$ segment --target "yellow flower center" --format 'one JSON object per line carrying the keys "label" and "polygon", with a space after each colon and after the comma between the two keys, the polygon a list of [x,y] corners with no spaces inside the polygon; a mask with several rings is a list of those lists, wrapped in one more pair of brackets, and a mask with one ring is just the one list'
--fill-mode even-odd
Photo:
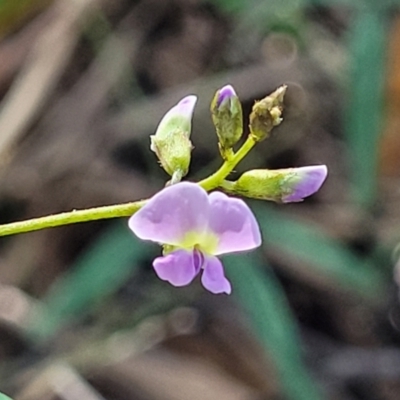
{"label": "yellow flower center", "polygon": [[208,232],[204,233],[192,232],[188,232],[183,239],[180,245],[181,248],[187,249],[191,249],[196,248],[201,251],[207,254],[214,254],[217,248],[218,242],[218,238],[215,234]]}

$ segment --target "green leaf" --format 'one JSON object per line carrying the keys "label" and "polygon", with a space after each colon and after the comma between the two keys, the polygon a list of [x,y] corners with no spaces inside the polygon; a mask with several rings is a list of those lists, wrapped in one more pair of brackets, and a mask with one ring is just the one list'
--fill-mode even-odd
{"label": "green leaf", "polygon": [[140,241],[129,231],[125,223],[117,223],[98,240],[93,245],[75,264],[70,272],[68,272],[53,284],[48,294],[43,300],[44,311],[42,317],[36,317],[29,328],[30,333],[38,338],[45,338],[55,333],[61,326],[72,318],[80,317],[86,314],[99,299],[111,294],[120,287],[123,283],[133,272],[138,265],[141,259],[149,254],[151,246]]}
{"label": "green leaf", "polygon": [[378,300],[382,294],[386,284],[385,276],[373,263],[370,259],[360,257],[355,254],[344,245],[327,235],[316,226],[311,226],[295,220],[281,212],[275,210],[271,207],[265,206],[253,207],[263,232],[264,244],[284,253],[304,265],[319,278],[327,280],[340,289],[355,293],[367,300]]}
{"label": "green leaf", "polygon": [[216,6],[221,8],[224,11],[230,13],[238,13],[244,10],[246,6],[246,1],[242,0],[214,0],[213,3],[217,5]]}
{"label": "green leaf", "polygon": [[351,57],[351,74],[347,90],[348,100],[346,105],[345,126],[350,153],[353,198],[356,203],[364,207],[370,207],[374,202],[377,194],[376,185],[378,154],[377,152],[380,134],[382,130],[383,102],[387,35],[390,24],[385,10],[374,9],[373,7],[365,7],[356,13],[355,21],[350,25],[349,40],[349,53]]}
{"label": "green leaf", "polygon": [[317,400],[322,399],[309,375],[302,360],[296,324],[289,307],[284,293],[278,281],[271,270],[261,260],[255,252],[247,255],[237,255],[224,257],[224,266],[233,286],[233,293],[240,301],[245,309],[254,329],[274,363],[278,372],[283,391],[289,400]]}

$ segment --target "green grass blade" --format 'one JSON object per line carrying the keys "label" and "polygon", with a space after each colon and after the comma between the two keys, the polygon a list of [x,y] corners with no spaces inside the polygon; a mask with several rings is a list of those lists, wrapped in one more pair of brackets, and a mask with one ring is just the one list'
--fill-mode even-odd
{"label": "green grass blade", "polygon": [[125,223],[117,223],[98,240],[76,263],[73,268],[56,282],[52,287],[47,296],[43,299],[44,311],[42,318],[35,318],[30,327],[30,331],[33,335],[43,339],[53,334],[66,322],[71,318],[85,315],[98,300],[112,293],[120,287],[127,278],[131,275],[141,259],[147,255],[152,248],[147,244],[138,240],[128,229]]}
{"label": "green grass blade", "polygon": [[265,205],[253,208],[261,225],[264,238],[264,244],[284,253],[306,266],[321,279],[327,280],[339,288],[356,294],[367,300],[378,300],[381,296],[386,285],[385,276],[373,263],[370,259],[359,257],[344,245],[326,235],[323,231],[314,226],[309,226]]}
{"label": "green grass blade", "polygon": [[283,392],[291,400],[317,400],[322,399],[319,394],[302,361],[296,325],[281,287],[271,270],[265,268],[265,265],[255,253],[245,255],[236,255],[223,258],[227,273],[233,285],[233,293],[239,299],[247,313],[255,331],[264,345],[267,353],[272,357],[278,373]]}
{"label": "green grass blade", "polygon": [[350,158],[352,177],[352,190],[355,203],[365,207],[370,207],[376,199],[377,152],[379,136],[382,130],[382,117],[384,78],[384,71],[386,55],[387,33],[389,26],[387,15],[382,9],[364,8],[356,14],[355,21],[350,25],[349,40],[349,52],[351,57],[352,69],[348,89],[348,102],[346,107],[345,126],[350,153]]}
{"label": "green grass blade", "polygon": [[245,9],[246,5],[246,1],[242,0],[213,0],[213,3],[224,11],[228,13],[237,13],[241,12]]}

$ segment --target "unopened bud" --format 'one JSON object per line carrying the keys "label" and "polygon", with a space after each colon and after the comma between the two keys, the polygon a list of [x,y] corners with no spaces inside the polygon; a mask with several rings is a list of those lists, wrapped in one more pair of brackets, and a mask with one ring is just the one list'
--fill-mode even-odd
{"label": "unopened bud", "polygon": [[268,96],[254,104],[250,116],[250,122],[249,126],[252,137],[257,141],[261,141],[270,136],[272,130],[275,126],[279,125],[282,121],[283,101],[287,86],[283,85]]}
{"label": "unopened bud", "polygon": [[190,162],[192,146],[190,139],[191,129],[191,121],[194,109],[197,99],[195,95],[190,95],[181,100],[180,102],[166,113],[159,124],[155,134],[151,136],[151,150],[156,153],[161,164],[165,171],[171,176],[178,172],[179,176],[182,177],[186,175],[188,171]]}
{"label": "unopened bud", "polygon": [[327,167],[323,165],[293,168],[274,170],[254,170],[245,172],[236,182],[227,182],[223,186],[227,191],[247,197],[286,203],[293,202],[299,202],[318,191],[327,177]]}
{"label": "unopened bud", "polygon": [[219,145],[221,154],[225,159],[227,154],[240,139],[243,132],[243,119],[241,103],[232,86],[227,85],[217,91],[211,103],[211,112],[212,118],[219,141]]}

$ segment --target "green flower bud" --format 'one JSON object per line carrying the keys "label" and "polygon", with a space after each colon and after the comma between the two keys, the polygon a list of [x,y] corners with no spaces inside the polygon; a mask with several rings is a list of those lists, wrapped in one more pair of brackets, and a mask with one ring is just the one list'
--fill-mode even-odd
{"label": "green flower bud", "polygon": [[288,86],[283,85],[268,96],[254,104],[250,117],[250,122],[249,126],[252,137],[257,141],[261,141],[269,137],[273,128],[282,122],[283,100],[287,87]]}
{"label": "green flower bud", "polygon": [[169,175],[179,177],[178,180],[187,174],[189,167],[191,155],[191,151],[193,147],[190,140],[191,126],[191,121],[195,104],[197,100],[196,96],[192,95],[186,97],[180,101],[177,105],[167,112],[159,124],[155,134],[151,136],[151,150],[155,152],[163,168]]}
{"label": "green flower bud", "polygon": [[240,140],[243,132],[243,119],[241,103],[232,86],[227,85],[216,92],[211,104],[211,113],[213,121],[219,141],[219,146],[222,157],[226,159],[231,152],[232,147]]}
{"label": "green flower bud", "polygon": [[299,202],[318,191],[327,177],[327,167],[323,165],[312,166],[274,170],[254,170],[245,172],[236,182],[229,182],[225,181],[222,187],[229,192],[247,197],[285,203],[292,202]]}

